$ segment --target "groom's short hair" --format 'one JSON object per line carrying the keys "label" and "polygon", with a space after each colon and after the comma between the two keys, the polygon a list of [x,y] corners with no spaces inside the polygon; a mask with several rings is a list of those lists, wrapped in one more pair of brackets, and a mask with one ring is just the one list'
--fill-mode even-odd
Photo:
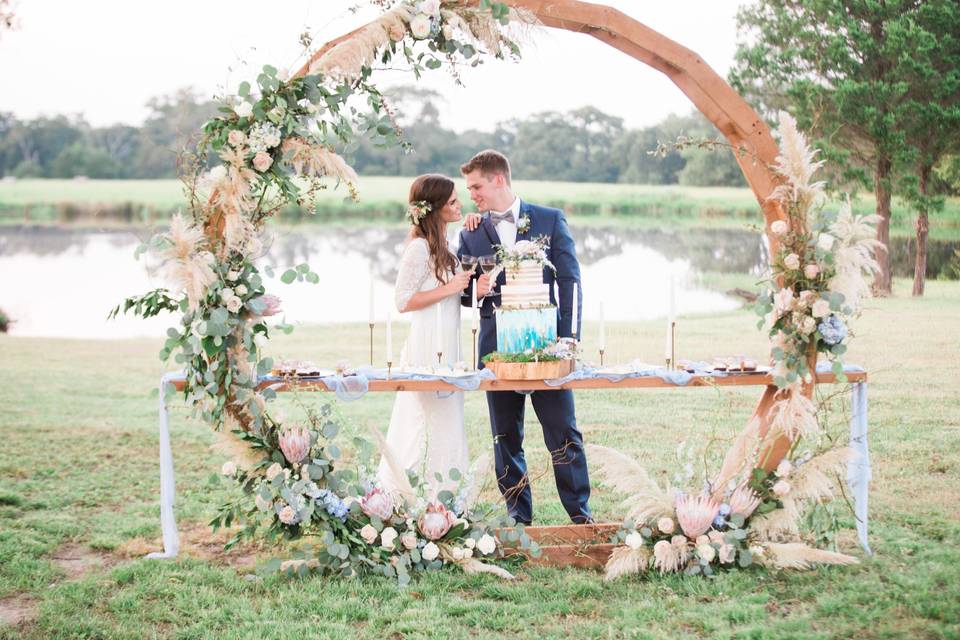
{"label": "groom's short hair", "polygon": [[466,175],[476,170],[480,170],[482,175],[486,178],[499,174],[505,177],[507,184],[511,184],[511,170],[509,161],[506,156],[496,150],[488,149],[480,152],[475,155],[466,163],[460,166],[461,174]]}

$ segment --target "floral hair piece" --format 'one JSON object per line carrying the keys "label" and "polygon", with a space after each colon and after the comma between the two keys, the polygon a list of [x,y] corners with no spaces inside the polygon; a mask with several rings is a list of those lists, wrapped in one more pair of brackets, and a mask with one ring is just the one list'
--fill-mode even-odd
{"label": "floral hair piece", "polygon": [[407,217],[413,225],[418,225],[423,218],[432,211],[432,207],[425,201],[416,201],[409,204],[406,213]]}

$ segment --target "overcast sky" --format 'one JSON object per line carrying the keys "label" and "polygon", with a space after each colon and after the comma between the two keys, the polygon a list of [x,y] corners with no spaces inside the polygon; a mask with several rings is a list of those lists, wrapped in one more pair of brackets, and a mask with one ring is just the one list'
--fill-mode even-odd
{"label": "overcast sky", "polygon": [[[19,30],[0,34],[0,111],[10,111],[21,118],[58,114],[81,114],[95,126],[117,123],[140,124],[147,113],[146,100],[190,85],[206,97],[225,90],[232,91],[265,63],[294,67],[300,50],[298,35],[307,29],[322,43],[374,18],[377,11],[361,1],[335,0],[169,0],[165,2],[143,2],[136,0],[17,0]],[[463,69],[464,88],[457,88],[443,69],[426,74],[426,84],[442,92],[441,121],[453,129],[492,129],[496,122],[548,109],[567,110],[589,104],[623,118],[629,127],[651,125],[671,113],[689,113],[691,105],[664,75],[588,36],[544,28],[524,48],[521,64],[491,60],[477,69]],[[716,71],[725,76],[735,52],[735,14],[739,0],[673,0],[665,3],[642,0],[605,0],[611,5],[698,53]],[[381,74],[381,87],[413,81],[412,76],[386,71]],[[353,15],[349,7],[364,7]]]}

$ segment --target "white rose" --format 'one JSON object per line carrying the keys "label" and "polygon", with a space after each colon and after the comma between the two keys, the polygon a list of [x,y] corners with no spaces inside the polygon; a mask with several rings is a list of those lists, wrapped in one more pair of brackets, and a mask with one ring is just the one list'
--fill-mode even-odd
{"label": "white rose", "polygon": [[289,77],[289,73],[288,69],[284,68],[278,68],[276,75],[277,79],[281,81],[281,82],[285,82]]}
{"label": "white rose", "polygon": [[405,549],[410,550],[416,547],[417,543],[417,539],[415,534],[411,532],[407,532],[402,535],[400,539],[402,544]]}
{"label": "white rose", "polygon": [[440,4],[439,0],[423,0],[420,4],[418,10],[426,14],[435,15],[439,14],[440,8]]}
{"label": "white rose", "polygon": [[244,144],[246,140],[246,137],[243,131],[234,129],[228,133],[228,143],[234,147],[238,147]]}
{"label": "white rose", "polygon": [[789,224],[785,221],[781,220],[777,220],[772,223],[770,229],[773,234],[780,236],[784,235],[789,229]]}
{"label": "white rose", "polygon": [[669,534],[673,532],[675,527],[675,523],[671,518],[667,517],[663,517],[658,520],[656,525],[658,530],[665,534]]}
{"label": "white rose", "polygon": [[452,551],[452,555],[455,561],[456,560],[462,560],[464,556],[463,555],[463,549],[458,547],[455,547]]}
{"label": "white rose", "polygon": [[452,27],[448,25],[444,25],[442,28],[442,32],[444,39],[449,40],[453,40],[455,33]]}
{"label": "white rose", "polygon": [[723,544],[720,548],[719,557],[720,555],[720,562],[726,564],[732,563],[734,561],[736,548],[732,545],[728,544]]}
{"label": "white rose", "polygon": [[226,307],[230,313],[237,313],[241,309],[243,304],[241,299],[235,296],[226,301]]}
{"label": "white rose", "polygon": [[253,108],[251,104],[246,101],[241,101],[234,109],[235,113],[241,118],[248,118],[252,116],[253,112]]}
{"label": "white rose", "polygon": [[466,548],[462,550],[464,559],[468,559],[472,557],[473,555],[473,549],[471,548]]}
{"label": "white rose", "polygon": [[465,546],[469,549],[473,549],[476,545],[476,541],[472,538],[467,538],[464,542]]}
{"label": "white rose", "polygon": [[707,544],[705,545],[699,545],[697,548],[697,553],[705,562],[710,563],[716,556],[716,549],[711,545]]}
{"label": "white rose", "polygon": [[830,314],[830,305],[828,301],[823,299],[818,299],[812,306],[812,313],[815,318],[821,318],[826,316]]}
{"label": "white rose", "polygon": [[801,324],[801,331],[806,335],[812,334],[816,329],[816,321],[813,317],[806,316]]}
{"label": "white rose", "polygon": [[375,528],[371,524],[367,524],[360,530],[360,534],[363,539],[366,543],[371,544],[377,539],[378,533]]}
{"label": "white rose", "polygon": [[432,542],[428,542],[424,547],[421,553],[421,555],[424,560],[431,561],[437,558],[440,551],[438,546]]}
{"label": "white rose", "polygon": [[775,495],[779,497],[784,497],[789,493],[791,489],[791,485],[787,481],[783,480],[779,480],[773,485],[772,490]]}
{"label": "white rose", "polygon": [[793,467],[792,463],[786,459],[782,459],[778,465],[775,472],[778,477],[785,478],[789,476],[792,471]]}
{"label": "white rose", "polygon": [[266,476],[268,480],[272,480],[283,472],[283,470],[279,463],[274,463],[266,470]]}
{"label": "white rose", "polygon": [[235,287],[235,294],[238,296],[242,296],[247,294],[247,289],[245,285],[240,284]]}
{"label": "white rose", "polygon": [[484,534],[477,543],[477,548],[483,555],[491,555],[496,549],[496,540],[488,534]]}
{"label": "white rose", "polygon": [[419,39],[424,39],[429,36],[431,28],[431,20],[427,15],[420,13],[415,16],[410,22],[410,31],[414,38]]}
{"label": "white rose", "polygon": [[392,550],[395,548],[395,541],[399,533],[392,527],[387,527],[380,534],[382,547]]}
{"label": "white rose", "polygon": [[237,472],[237,468],[236,464],[232,461],[228,461],[223,464],[221,471],[222,475],[230,477],[234,476]]}
{"label": "white rose", "polygon": [[644,542],[642,535],[637,532],[632,532],[626,536],[625,543],[629,548],[634,550],[638,549],[642,547]]}
{"label": "white rose", "polygon": [[799,269],[800,265],[800,260],[798,255],[794,253],[790,253],[784,260],[784,266],[791,270],[795,270]]}
{"label": "white rose", "polygon": [[234,289],[227,287],[220,290],[220,294],[221,300],[225,303],[230,299],[235,296]]}
{"label": "white rose", "polygon": [[818,238],[817,244],[819,248],[825,251],[829,251],[832,249],[834,242],[834,237],[829,234],[820,234]]}
{"label": "white rose", "polygon": [[239,277],[239,272],[234,270],[229,270],[231,271],[228,271],[226,276],[228,280],[232,281],[236,281]]}
{"label": "white rose", "polygon": [[[270,168],[273,162],[272,158],[268,153],[261,151],[256,154],[253,159],[253,165],[256,170],[260,172],[265,172]],[[275,144],[270,146],[276,146]]]}
{"label": "white rose", "polygon": [[269,511],[272,507],[272,502],[268,501],[258,494],[255,498],[255,504],[258,510],[265,512]]}
{"label": "white rose", "polygon": [[816,264],[809,264],[804,267],[804,276],[808,279],[812,280],[818,276],[820,272],[820,267]]}

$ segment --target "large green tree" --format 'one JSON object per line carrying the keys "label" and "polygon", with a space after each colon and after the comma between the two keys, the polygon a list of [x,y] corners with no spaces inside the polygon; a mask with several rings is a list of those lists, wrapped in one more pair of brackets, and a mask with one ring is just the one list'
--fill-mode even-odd
{"label": "large green tree", "polygon": [[[814,132],[815,142],[845,177],[871,184],[877,199],[876,212],[880,217],[876,236],[888,249],[892,194],[896,179],[895,168],[910,156],[903,127],[905,106],[911,91],[910,79],[899,71],[904,58],[909,58],[914,44],[904,36],[912,31],[913,16],[923,0],[759,0],[740,9],[737,20],[741,36],[731,77],[734,86],[768,111],[785,108],[795,115],[802,126]],[[874,284],[879,293],[891,292],[889,251],[878,257],[882,269]],[[929,0],[933,2],[956,2],[956,0]]]}
{"label": "large green tree", "polygon": [[934,169],[947,154],[960,148],[960,2],[928,1],[919,3],[897,26],[905,28],[906,32],[896,34],[899,39],[910,44],[896,69],[899,79],[909,86],[897,126],[905,131],[907,145],[910,151],[908,159],[900,169],[899,190],[917,211],[913,296],[924,294],[927,260],[927,240],[930,224],[930,214],[942,210],[944,201],[933,189],[935,180]]}

